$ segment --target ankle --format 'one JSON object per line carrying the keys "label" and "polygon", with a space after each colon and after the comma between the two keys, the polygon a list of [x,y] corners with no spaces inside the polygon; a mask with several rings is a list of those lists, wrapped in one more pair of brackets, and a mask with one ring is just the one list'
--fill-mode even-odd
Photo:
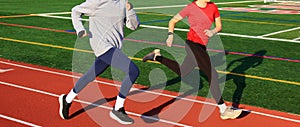
{"label": "ankle", "polygon": [[227,108],[226,104],[224,103],[222,104],[218,104],[218,107],[221,114],[225,112]]}

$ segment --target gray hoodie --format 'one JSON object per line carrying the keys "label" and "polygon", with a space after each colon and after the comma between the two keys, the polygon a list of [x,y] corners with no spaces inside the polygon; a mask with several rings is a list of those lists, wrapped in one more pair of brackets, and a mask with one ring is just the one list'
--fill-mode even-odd
{"label": "gray hoodie", "polygon": [[126,27],[132,30],[137,29],[139,25],[139,21],[137,15],[133,9],[127,10],[126,7],[126,0],[86,0],[86,1],[72,8],[72,14],[71,14],[73,26],[77,34],[81,31],[85,29],[81,21],[81,17],[83,14],[89,16],[89,29],[90,43],[92,50],[93,48],[94,53],[97,57],[103,54],[111,48],[113,47],[121,49],[124,36],[124,24],[126,24]]}

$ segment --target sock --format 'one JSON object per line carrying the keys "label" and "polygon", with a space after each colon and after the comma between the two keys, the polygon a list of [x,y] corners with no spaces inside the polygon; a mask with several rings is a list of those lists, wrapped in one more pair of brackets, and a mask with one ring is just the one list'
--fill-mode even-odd
{"label": "sock", "polygon": [[224,113],[227,107],[225,103],[221,104],[218,104],[219,109],[220,113]]}
{"label": "sock", "polygon": [[118,96],[117,97],[115,105],[115,109],[116,111],[125,106],[124,105],[125,98],[120,98],[122,97]]}
{"label": "sock", "polygon": [[68,94],[66,98],[66,102],[69,103],[73,102],[72,101],[77,95],[73,90],[72,88],[71,90]]}

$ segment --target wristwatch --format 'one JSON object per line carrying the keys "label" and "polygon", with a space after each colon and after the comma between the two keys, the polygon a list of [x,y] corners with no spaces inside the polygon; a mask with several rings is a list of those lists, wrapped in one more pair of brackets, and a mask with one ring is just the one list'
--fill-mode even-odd
{"label": "wristwatch", "polygon": [[173,35],[173,32],[168,32],[168,35]]}

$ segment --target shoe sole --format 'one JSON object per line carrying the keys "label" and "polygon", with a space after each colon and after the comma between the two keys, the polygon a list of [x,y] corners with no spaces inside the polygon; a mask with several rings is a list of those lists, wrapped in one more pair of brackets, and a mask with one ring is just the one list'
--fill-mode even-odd
{"label": "shoe sole", "polygon": [[131,124],[134,122],[127,122],[123,121],[116,116],[111,110],[110,112],[110,117],[115,120],[122,124],[129,125],[127,124]]}
{"label": "shoe sole", "polygon": [[223,120],[232,119],[236,119],[237,117],[241,115],[242,111],[241,109],[239,113],[236,117],[232,118],[234,117],[223,117],[221,116],[222,121]]}
{"label": "shoe sole", "polygon": [[63,102],[62,102],[64,94],[63,94],[59,96],[59,106],[60,104],[59,110],[59,114],[61,118],[66,120],[66,118],[64,117],[62,112],[63,108]]}

